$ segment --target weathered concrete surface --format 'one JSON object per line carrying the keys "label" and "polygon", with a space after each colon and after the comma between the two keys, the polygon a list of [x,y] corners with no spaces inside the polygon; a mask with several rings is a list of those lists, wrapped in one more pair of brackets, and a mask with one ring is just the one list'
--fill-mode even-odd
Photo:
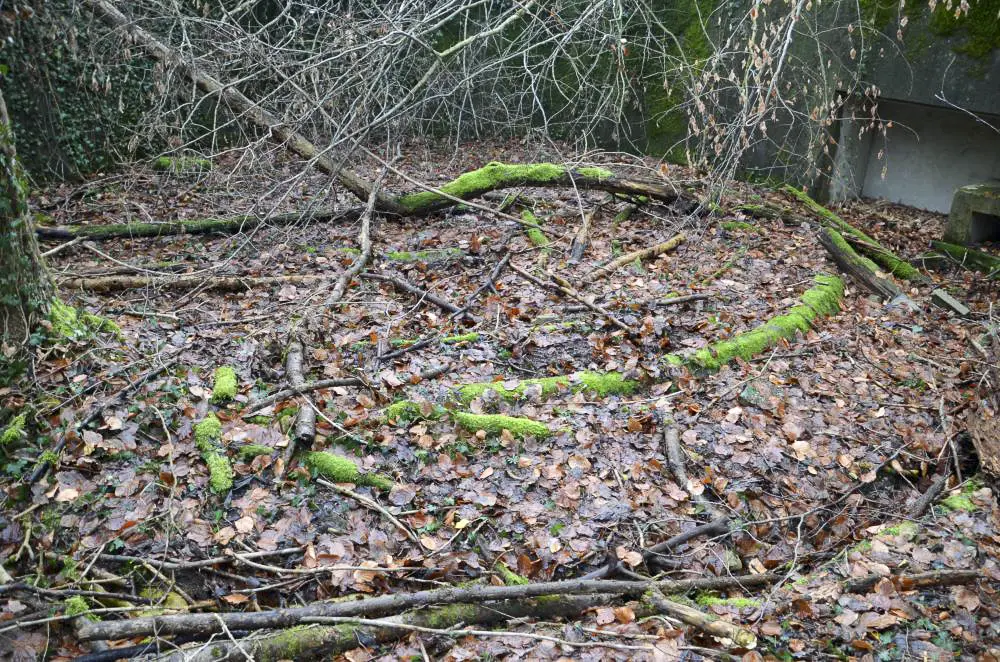
{"label": "weathered concrete surface", "polygon": [[[949,212],[955,190],[966,185],[1000,178],[1000,134],[984,122],[1000,128],[1000,117],[984,115],[977,118],[960,111],[930,106],[884,100],[879,103],[878,112],[882,121],[891,121],[893,126],[884,134],[866,134],[868,153],[864,155],[859,147],[837,166],[851,172],[857,169],[864,173],[860,189],[854,195],[883,199],[943,213]],[[857,131],[845,130],[849,138],[856,138]],[[852,157],[856,158],[853,164],[848,161]]]}
{"label": "weathered concrete surface", "polygon": [[965,245],[982,241],[1000,239],[1000,181],[995,181],[961,187],[955,192],[945,233],[945,241]]}

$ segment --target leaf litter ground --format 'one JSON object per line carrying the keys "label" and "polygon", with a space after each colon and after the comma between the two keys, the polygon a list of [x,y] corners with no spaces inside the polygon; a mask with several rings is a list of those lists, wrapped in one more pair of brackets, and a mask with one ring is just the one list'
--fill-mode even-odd
{"label": "leaf litter ground", "polygon": [[[702,608],[754,628],[762,645],[744,659],[828,656],[939,659],[996,652],[998,611],[992,583],[906,592],[887,580],[845,594],[842,578],[974,568],[997,580],[996,498],[961,443],[962,418],[984,372],[969,349],[995,294],[981,279],[960,270],[933,275],[974,309],[973,320],[960,320],[929,304],[927,285],[911,292],[922,311],[881,303],[850,284],[842,312],[792,341],[711,374],[695,374],[659,361],[665,353],[687,353],[747,330],[795,305],[816,273],[837,273],[808,224],[754,219],[734,211],[710,222],[687,220],[660,206],[639,207],[627,220],[614,220],[626,203],[595,194],[525,189],[511,213],[532,210],[551,243],[539,249],[516,227],[469,208],[427,218],[376,221],[372,272],[399,276],[462,307],[508,248],[514,264],[540,274],[541,265],[579,288],[639,333],[630,337],[590,311],[506,271],[461,321],[380,281],[356,279],[341,305],[323,307],[333,280],[232,293],[133,290],[109,295],[64,291],[67,302],[116,321],[123,335],[39,349],[33,372],[46,424],[36,440],[7,456],[0,544],[12,575],[55,588],[81,586],[79,572],[90,564],[125,577],[127,591],[170,588],[166,576],[97,556],[103,553],[185,561],[241,552],[294,550],[259,567],[177,571],[172,581],[203,609],[265,609],[355,593],[374,594],[470,581],[496,581],[499,563],[535,581],[577,577],[618,558],[630,572],[648,573],[639,551],[706,520],[694,497],[707,498],[743,526],[731,537],[689,542],[663,564],[677,578],[778,570],[788,580],[764,594],[701,595]],[[249,234],[122,240],[65,250],[51,259],[56,278],[148,271],[169,274],[261,276],[340,273],[355,257],[357,224],[343,222],[257,229]],[[35,199],[57,224],[198,218],[257,207],[276,211],[355,204],[292,161],[280,161],[266,181],[235,177],[223,162],[210,174],[144,173],[126,188],[116,177],[44,192]],[[362,469],[390,476],[396,486],[384,495],[363,487],[417,535],[419,546],[380,514],[317,483],[296,459],[278,482],[274,477],[298,401],[292,397],[244,421],[240,408],[284,385],[284,344],[308,312],[321,321],[309,330],[308,380],[360,376],[369,388],[335,387],[311,394],[321,414],[314,448],[352,457]],[[572,649],[528,639],[428,639],[435,658],[459,660],[477,657],[696,659],[715,643],[660,617],[637,622],[626,610],[600,609],[573,623],[523,626],[575,641],[608,636],[648,650]],[[450,406],[457,385],[560,375],[582,370],[617,371],[652,384],[633,394],[602,397],[569,389],[545,397],[538,386],[509,401],[487,390],[468,409],[535,419],[551,431],[546,437],[470,432],[447,420],[385,420],[384,407],[399,399]],[[917,256],[942,229],[942,217],[912,209],[861,202],[842,210],[844,217],[904,256]],[[402,169],[436,184],[492,159],[531,161],[554,156],[502,145],[480,146],[455,159],[416,146],[400,163]],[[237,476],[231,493],[213,496],[192,428],[208,411],[217,411]],[[53,630],[4,628],[0,634],[14,649],[69,659],[83,650],[57,621]],[[690,236],[677,250],[583,286],[581,277],[617,255],[667,240],[681,230]],[[77,434],[73,422],[169,352],[176,352],[167,369]],[[915,522],[904,513],[955,453],[964,479]],[[11,623],[59,612],[63,606],[20,594],[6,599],[0,618]],[[235,367],[241,391],[234,404],[219,408],[209,402],[212,371],[221,364]],[[51,475],[29,487],[22,481],[40,450],[65,433],[68,443]],[[688,485],[677,484],[664,454],[663,431],[676,426],[687,454]],[[582,212],[598,206],[589,249],[579,264],[567,259]],[[421,643],[410,637],[393,647],[352,650],[350,660],[421,655]],[[377,358],[413,339],[472,333],[478,338]],[[779,193],[734,184],[729,202],[792,204]],[[252,442],[276,452],[240,462],[235,449]],[[0,390],[7,408],[24,404],[28,388]],[[707,294],[704,300],[664,307],[662,300],[690,294]],[[413,377],[444,363],[448,371],[432,381]],[[358,568],[320,572],[327,564]],[[678,168],[667,176],[694,181]]]}

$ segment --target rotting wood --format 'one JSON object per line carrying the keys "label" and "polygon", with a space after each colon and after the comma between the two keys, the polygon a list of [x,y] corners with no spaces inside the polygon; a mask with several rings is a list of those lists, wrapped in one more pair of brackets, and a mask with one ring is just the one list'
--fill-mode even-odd
{"label": "rotting wood", "polygon": [[570,255],[570,260],[574,262],[581,261],[590,243],[590,231],[594,216],[600,212],[601,207],[599,206],[594,209],[583,214],[580,225],[571,242]]}
{"label": "rotting wood", "polygon": [[877,266],[870,260],[858,254],[837,230],[830,227],[825,227],[818,233],[818,239],[840,268],[862,286],[885,300],[890,300],[901,294],[901,290],[890,280],[877,274]]}
{"label": "rotting wood", "polygon": [[946,472],[936,479],[927,489],[910,507],[907,511],[907,517],[910,519],[916,519],[922,516],[923,514],[944,490],[951,475],[949,471],[944,471]]}
{"label": "rotting wood", "polygon": [[[311,403],[307,402],[298,409],[290,441],[282,454],[283,466],[287,467],[294,454],[297,445],[310,446],[315,436],[316,412]],[[286,379],[292,388],[297,388],[302,386],[306,383],[303,371],[304,355],[304,345],[299,339],[294,339],[288,344],[285,363]]]}
{"label": "rotting wood", "polygon": [[[681,446],[679,429],[674,425],[668,422],[664,427],[663,437],[664,441],[664,451],[674,477],[681,489],[688,490],[690,481],[685,466],[685,455]],[[704,508],[723,529],[719,534],[724,533],[728,530],[728,517],[721,512],[716,505],[699,493],[690,495],[692,502]],[[655,553],[658,551],[655,546],[648,551]]]}
{"label": "rotting wood", "polygon": [[307,606],[256,612],[232,612],[213,614],[168,614],[117,621],[88,622],[79,628],[78,635],[82,641],[117,639],[155,635],[166,636],[185,634],[211,635],[223,631],[223,624],[231,630],[251,631],[290,627],[300,624],[303,618],[320,616],[372,616],[397,613],[414,607],[437,604],[474,603],[510,600],[556,595],[602,594],[638,597],[654,585],[667,594],[677,594],[695,590],[721,590],[740,587],[747,588],[769,586],[781,580],[782,575],[762,574],[683,580],[638,581],[573,580],[505,586],[476,586],[452,587],[407,593],[396,593],[361,600],[315,603]]}
{"label": "rotting wood", "polygon": [[[212,233],[231,234],[250,231],[263,226],[278,227],[313,221],[333,221],[352,220],[360,214],[361,208],[338,211],[327,209],[311,211],[283,213],[266,216],[244,215],[222,218],[208,218],[172,221],[159,223],[129,223],[60,227],[36,226],[36,234],[40,239],[83,240],[97,241],[124,238],[151,238],[167,236],[208,234]],[[71,243],[62,246],[68,247]]]}
{"label": "rotting wood", "polygon": [[989,579],[981,570],[936,570],[927,572],[908,575],[891,575],[887,577],[882,575],[871,575],[858,579],[846,581],[844,585],[844,593],[863,593],[868,591],[883,579],[888,579],[895,585],[898,590],[910,591],[925,588],[968,584],[981,580]]}
{"label": "rotting wood", "polygon": [[510,263],[510,268],[528,281],[542,288],[553,291],[577,301],[584,305],[590,310],[599,314],[609,320],[613,325],[631,335],[636,333],[631,327],[620,320],[607,310],[585,299],[580,293],[569,287],[563,284],[552,282],[544,282],[533,275],[522,269],[513,263]]}
{"label": "rotting wood", "polygon": [[636,261],[658,256],[674,249],[686,240],[686,235],[680,233],[668,240],[652,246],[625,254],[605,265],[583,276],[582,283],[590,283],[609,275],[620,268]]}
{"label": "rotting wood", "polygon": [[653,606],[663,613],[678,619],[712,636],[722,640],[723,645],[749,649],[755,648],[757,644],[757,637],[748,630],[723,619],[707,614],[693,607],[669,600],[665,596],[658,588],[653,588],[648,594],[649,599]]}
{"label": "rotting wood", "polygon": [[63,288],[101,293],[105,293],[135,289],[150,288],[167,291],[188,291],[200,288],[204,291],[238,292],[284,285],[309,285],[331,280],[335,275],[321,274],[295,274],[283,276],[181,276],[177,277],[149,276],[114,276],[90,278],[74,278],[60,281],[59,286]]}
{"label": "rotting wood", "polygon": [[[216,662],[221,659],[236,660],[327,659],[357,647],[360,640],[369,646],[393,642],[407,635],[411,629],[392,625],[423,627],[445,630],[466,625],[495,625],[511,620],[533,618],[549,620],[576,617],[590,609],[610,604],[615,596],[600,594],[561,596],[559,600],[520,599],[480,604],[457,604],[446,607],[415,610],[381,619],[382,626],[353,625],[338,618],[334,624],[299,628],[237,641],[220,639],[209,646],[192,647],[156,658],[163,662]],[[325,617],[308,617],[295,625],[319,621]],[[454,635],[462,636],[460,629]]]}

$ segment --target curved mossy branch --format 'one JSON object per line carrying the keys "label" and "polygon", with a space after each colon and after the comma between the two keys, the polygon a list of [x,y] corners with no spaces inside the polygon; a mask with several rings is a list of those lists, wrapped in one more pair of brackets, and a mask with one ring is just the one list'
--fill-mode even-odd
{"label": "curved mossy branch", "polygon": [[974,270],[988,274],[992,278],[1000,278],[1000,258],[994,256],[984,252],[953,244],[937,241],[932,241],[931,246],[938,251],[948,256],[960,264]]}
{"label": "curved mossy branch", "polygon": [[748,361],[783,340],[793,338],[797,332],[807,332],[817,317],[835,315],[840,309],[840,303],[844,294],[843,280],[834,276],[819,275],[815,277],[816,284],[802,295],[801,303],[784,314],[772,318],[760,326],[727,340],[717,342],[700,350],[687,359],[674,355],[663,357],[667,364],[686,364],[693,368],[716,370],[737,357]]}
{"label": "curved mossy branch", "polygon": [[327,221],[353,218],[353,211],[318,210],[314,212],[295,212],[275,215],[264,218],[248,215],[244,215],[224,218],[210,218],[186,220],[158,223],[129,223],[64,227],[36,227],[36,235],[42,239],[72,240],[78,238],[97,241],[121,238],[152,238],[164,236],[207,234],[213,233],[226,234],[233,234],[250,231],[261,226],[285,226],[308,221]]}
{"label": "curved mossy branch", "polygon": [[[550,163],[522,164],[508,164],[492,162],[483,167],[463,174],[438,188],[439,191],[453,197],[468,200],[479,197],[491,191],[515,187],[574,187],[586,190],[598,190],[621,194],[642,195],[667,204],[673,203],[684,197],[682,193],[670,186],[658,181],[620,177],[608,170],[601,168],[572,168]],[[425,215],[456,205],[453,200],[434,191],[425,191],[401,196],[396,201],[412,215]]]}
{"label": "curved mossy branch", "polygon": [[905,280],[918,281],[926,280],[925,276],[915,267],[883,247],[874,239],[860,230],[850,225],[833,212],[818,203],[807,194],[792,186],[786,185],[781,190],[794,197],[807,206],[807,208],[825,224],[830,226],[837,230],[850,240],[855,239],[861,252],[867,255],[890,273]]}

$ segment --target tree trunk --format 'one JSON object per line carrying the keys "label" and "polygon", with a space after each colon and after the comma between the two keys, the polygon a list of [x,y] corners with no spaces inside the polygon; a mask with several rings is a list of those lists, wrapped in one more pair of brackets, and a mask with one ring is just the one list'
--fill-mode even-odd
{"label": "tree trunk", "polygon": [[27,345],[31,334],[40,320],[46,316],[53,291],[52,281],[42,262],[26,202],[28,186],[16,157],[14,139],[2,93],[0,91],[0,374],[6,373],[7,363],[15,359]]}

